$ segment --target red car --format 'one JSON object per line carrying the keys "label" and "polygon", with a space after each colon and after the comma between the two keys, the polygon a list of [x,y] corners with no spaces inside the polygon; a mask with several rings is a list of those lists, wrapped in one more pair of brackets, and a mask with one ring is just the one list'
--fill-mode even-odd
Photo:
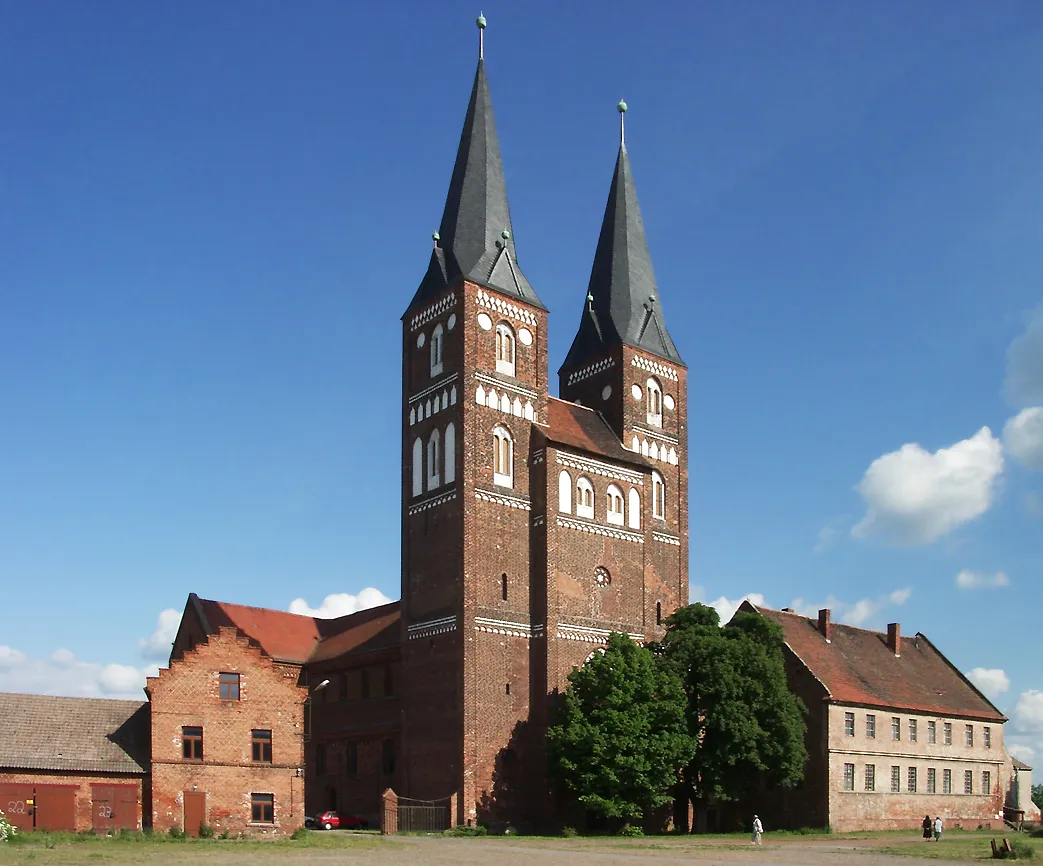
{"label": "red car", "polygon": [[333,810],[327,810],[314,817],[313,822],[315,828],[328,830],[340,828],[345,829],[368,829],[368,821],[357,816],[342,814]]}

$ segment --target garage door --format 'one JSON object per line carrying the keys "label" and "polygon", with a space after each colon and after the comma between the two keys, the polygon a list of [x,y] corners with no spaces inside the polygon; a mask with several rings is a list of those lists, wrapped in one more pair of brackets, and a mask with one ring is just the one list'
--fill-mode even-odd
{"label": "garage door", "polygon": [[78,790],[76,786],[39,785],[35,786],[35,829],[55,831],[67,830],[76,831],[76,795]]}
{"label": "garage door", "polygon": [[93,827],[96,832],[107,832],[111,830],[123,829],[136,830],[139,826],[139,810],[137,786],[101,785],[92,785],[92,813]]}
{"label": "garage door", "polygon": [[25,831],[31,831],[33,827],[33,811],[34,789],[32,785],[20,784],[0,784],[0,808],[15,828]]}

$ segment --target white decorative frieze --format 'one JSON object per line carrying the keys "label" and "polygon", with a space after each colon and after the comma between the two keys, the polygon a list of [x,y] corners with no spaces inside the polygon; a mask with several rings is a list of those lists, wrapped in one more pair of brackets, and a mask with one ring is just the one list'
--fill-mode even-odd
{"label": "white decorative frieze", "polygon": [[[605,629],[563,623],[559,623],[556,632],[556,637],[560,639],[592,643],[605,643],[612,631]],[[627,636],[636,641],[644,641],[644,634],[627,633]]]}
{"label": "white decorative frieze", "polygon": [[458,492],[454,489],[440,494],[412,505],[408,510],[408,514],[411,515],[433,508],[452,500],[456,499]]}
{"label": "white decorative frieze", "polygon": [[642,485],[644,477],[641,473],[588,458],[559,452],[555,461],[560,465],[618,480],[632,483],[638,485]]}
{"label": "white decorative frieze", "polygon": [[474,376],[475,379],[488,385],[492,385],[502,391],[506,391],[532,399],[536,399],[539,394],[535,391],[527,389],[513,382],[509,382],[491,375],[475,371]]}
{"label": "white decorative frieze", "polygon": [[433,305],[423,310],[411,319],[411,330],[415,330],[420,327],[429,322],[456,304],[457,298],[455,292],[449,292]]}
{"label": "white decorative frieze", "polygon": [[480,617],[475,617],[474,631],[507,636],[519,637],[528,639],[542,635],[543,625],[531,626],[527,623],[504,621]]}
{"label": "white decorative frieze", "polygon": [[478,488],[475,492],[475,499],[525,511],[531,511],[531,506],[528,500]]}
{"label": "white decorative frieze", "polygon": [[413,640],[450,632],[457,630],[457,615],[450,616],[416,623],[409,625],[407,629],[408,639]]}
{"label": "white decorative frieze", "polygon": [[537,318],[533,313],[516,305],[496,295],[487,292],[483,290],[479,290],[476,296],[476,303],[480,306],[497,311],[502,315],[525,323],[533,327],[537,326]]}
{"label": "white decorative frieze", "polygon": [[616,362],[616,358],[612,356],[600,360],[569,374],[567,381],[567,385],[572,385],[585,380],[615,366]]}
{"label": "white decorative frieze", "polygon": [[454,372],[436,382],[413,395],[408,399],[408,403],[411,405],[435,393],[443,390],[458,378],[458,374]]}
{"label": "white decorative frieze", "polygon": [[619,529],[607,527],[581,520],[577,520],[559,515],[556,520],[558,526],[572,529],[592,534],[600,535],[636,543],[643,543],[644,539],[643,535]]}
{"label": "white decorative frieze", "polygon": [[681,541],[679,537],[664,533],[653,531],[653,539],[656,541],[680,547]]}
{"label": "white decorative frieze", "polygon": [[670,367],[659,362],[640,356],[635,356],[632,360],[632,365],[640,369],[671,380],[677,382],[679,378],[677,371]]}

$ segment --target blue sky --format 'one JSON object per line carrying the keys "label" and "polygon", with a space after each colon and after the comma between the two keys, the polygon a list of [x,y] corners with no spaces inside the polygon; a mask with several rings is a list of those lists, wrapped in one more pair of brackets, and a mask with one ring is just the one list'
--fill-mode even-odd
{"label": "blue sky", "polygon": [[[924,632],[1013,717],[1008,732],[1027,758],[1043,755],[1043,684],[1039,672],[1043,558],[1043,137],[1043,6],[1026,2],[637,4],[613,1],[487,5],[487,58],[521,264],[550,311],[551,371],[557,370],[577,325],[617,147],[617,100],[628,100],[627,139],[667,322],[690,371],[691,572],[694,595],[728,610],[746,593],[809,610],[828,604],[849,623]],[[160,660],[187,594],[273,607],[361,604],[398,595],[400,316],[423,274],[444,199],[476,60],[475,8],[458,2],[355,3],[0,3],[0,392],[0,689],[137,695],[144,669]]]}

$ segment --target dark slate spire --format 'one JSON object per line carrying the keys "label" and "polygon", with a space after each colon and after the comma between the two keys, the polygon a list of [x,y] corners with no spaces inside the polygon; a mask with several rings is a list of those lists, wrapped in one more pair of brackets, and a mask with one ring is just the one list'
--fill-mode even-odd
{"label": "dark slate spire", "polygon": [[[621,125],[621,143],[593,265],[579,329],[562,368],[577,366],[590,357],[601,354],[607,349],[622,344],[642,349],[677,364],[684,364],[667,330],[659,298]],[[627,108],[621,101],[619,108],[621,115]]]}
{"label": "dark slate spire", "polygon": [[[428,271],[410,305],[410,309],[438,295],[453,280],[462,277],[539,307],[544,307],[518,266],[502,164],[484,59],[480,56],[439,232],[440,237],[432,255]],[[478,24],[480,31],[484,29],[484,19],[479,18]]]}

